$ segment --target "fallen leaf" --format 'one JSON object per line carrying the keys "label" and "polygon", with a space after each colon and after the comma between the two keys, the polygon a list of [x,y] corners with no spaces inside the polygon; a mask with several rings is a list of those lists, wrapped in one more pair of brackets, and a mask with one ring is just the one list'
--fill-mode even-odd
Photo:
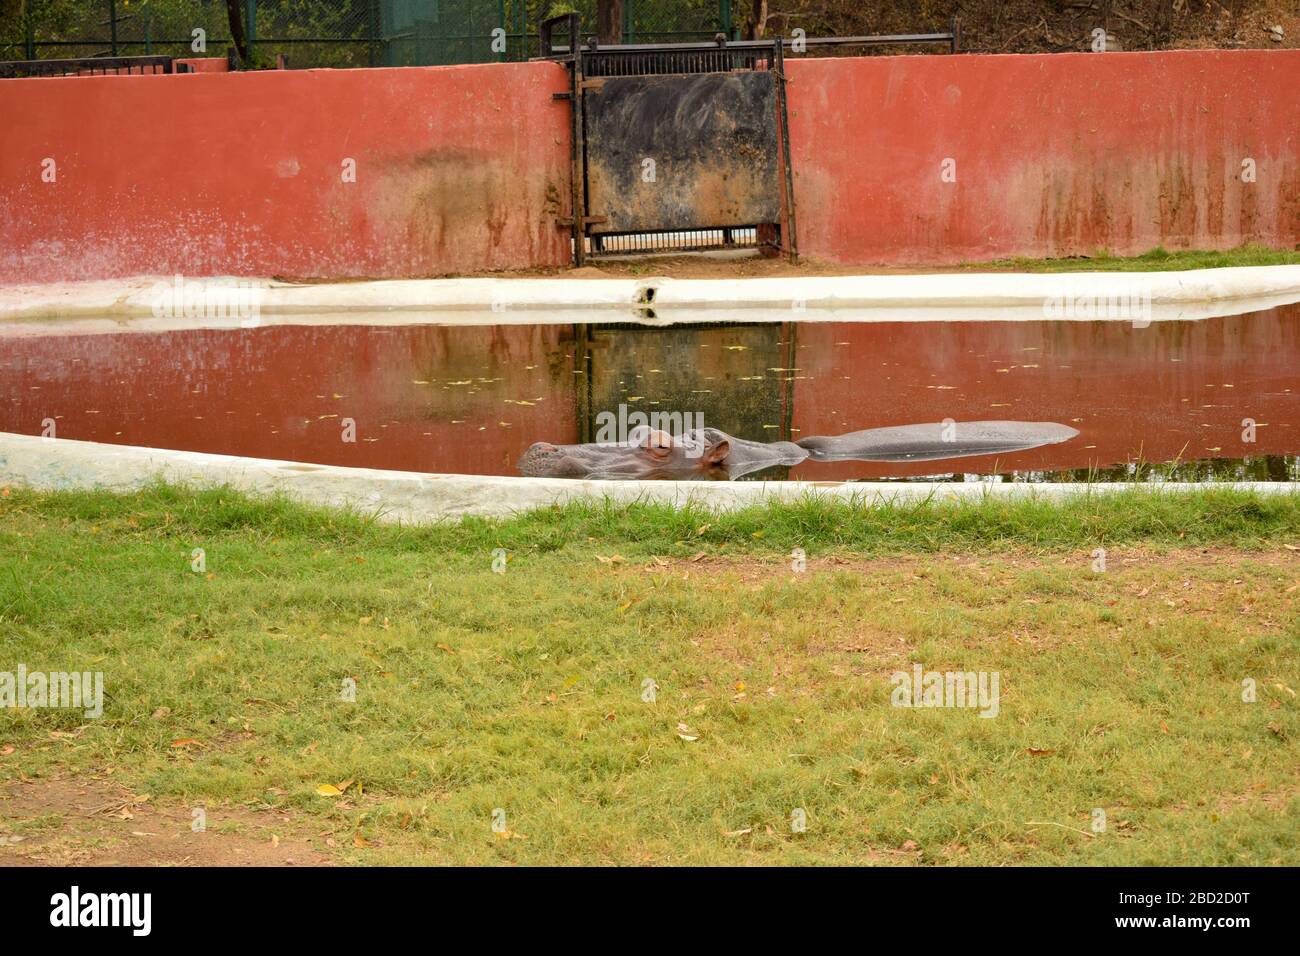
{"label": "fallen leaf", "polygon": [[730,837],[737,837],[747,835],[753,832],[753,827],[743,829],[724,832],[723,836]]}
{"label": "fallen leaf", "polygon": [[12,745],[6,745],[0,748],[0,756],[6,756],[10,755],[15,752],[15,747]]}
{"label": "fallen leaf", "polygon": [[318,795],[329,797],[341,796],[343,792],[331,784],[322,784],[315,789]]}
{"label": "fallen leaf", "polygon": [[1027,748],[1027,753],[1032,756],[1047,756],[1057,753],[1054,749]]}
{"label": "fallen leaf", "polygon": [[180,738],[182,739],[173,740],[170,745],[173,748],[185,748],[193,746],[203,746],[200,740],[193,738]]}

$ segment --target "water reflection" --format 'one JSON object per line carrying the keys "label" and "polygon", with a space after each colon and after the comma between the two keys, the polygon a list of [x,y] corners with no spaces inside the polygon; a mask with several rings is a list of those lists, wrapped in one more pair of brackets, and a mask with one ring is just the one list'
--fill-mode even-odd
{"label": "water reflection", "polygon": [[[805,462],[748,476],[752,478],[864,479],[1001,475],[1029,480],[1247,478],[1295,481],[1300,442],[1300,306],[1190,322],[1158,322],[1144,328],[1107,322],[809,323],[691,325],[663,328],[628,325],[484,326],[277,326],[241,329],[0,338],[0,430],[36,434],[52,419],[59,437],[273,458],[433,472],[513,475],[521,453],[536,440],[569,443],[594,440],[598,416],[620,408],[698,414],[707,425],[751,441],[777,441],[919,422],[988,420],[1055,421],[1079,429],[1079,437],[1059,445],[943,463]],[[347,420],[355,422],[355,441],[345,441]]]}

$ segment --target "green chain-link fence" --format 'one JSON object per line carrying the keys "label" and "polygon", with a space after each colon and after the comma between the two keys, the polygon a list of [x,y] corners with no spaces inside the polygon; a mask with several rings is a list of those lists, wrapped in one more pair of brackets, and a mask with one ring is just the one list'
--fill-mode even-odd
{"label": "green chain-link fence", "polygon": [[[518,60],[538,55],[537,25],[543,18],[577,11],[587,34],[596,30],[596,0],[560,3],[553,0],[238,0],[242,23],[254,61],[269,65],[278,53],[286,55],[292,68],[418,65]],[[226,0],[0,0],[0,60],[161,54],[175,56],[223,56],[232,43]],[[665,42],[709,39],[719,32],[734,35],[730,0],[623,0],[623,42]]]}

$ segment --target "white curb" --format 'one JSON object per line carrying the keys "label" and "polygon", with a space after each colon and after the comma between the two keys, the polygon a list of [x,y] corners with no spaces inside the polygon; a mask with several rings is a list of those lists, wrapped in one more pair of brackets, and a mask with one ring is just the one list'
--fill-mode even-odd
{"label": "white curb", "polygon": [[[354,507],[387,520],[421,524],[467,515],[504,516],[574,499],[609,500],[621,504],[642,501],[682,506],[691,503],[722,512],[774,500],[791,501],[812,496],[872,504],[933,499],[943,501],[984,497],[1058,499],[1086,493],[1110,493],[1134,487],[1124,483],[1082,484],[903,482],[679,482],[582,480],[437,474],[345,467],[108,444],[0,433],[0,482],[46,490],[101,488],[122,491],[140,488],[158,477],[174,483],[203,486],[226,485],[255,494],[281,491],[304,503]],[[1300,493],[1295,482],[1242,482],[1234,483],[1169,483],[1139,487],[1177,492],[1232,488],[1268,493]]]}
{"label": "white curb", "polygon": [[[992,273],[726,279],[537,279],[479,278],[300,284],[223,277],[182,279],[200,289],[222,284],[255,288],[256,316],[216,314],[187,316],[182,308],[158,308],[162,291],[177,284],[173,276],[0,288],[0,334],[47,333],[76,318],[76,331],[232,327],[262,324],[529,324],[602,321],[634,321],[652,325],[719,320],[721,312],[742,321],[844,321],[1073,320],[1116,319],[1132,322],[1190,320],[1255,311],[1300,300],[1300,264],[1161,272],[1062,273],[1048,274]],[[1116,315],[1115,302],[1143,304],[1136,317],[1125,307]]]}

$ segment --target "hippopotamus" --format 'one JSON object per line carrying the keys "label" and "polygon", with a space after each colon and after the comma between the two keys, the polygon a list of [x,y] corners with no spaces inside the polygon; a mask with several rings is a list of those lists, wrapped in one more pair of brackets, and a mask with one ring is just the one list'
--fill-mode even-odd
{"label": "hippopotamus", "polygon": [[778,465],[793,466],[807,460],[901,462],[938,460],[1019,451],[1068,440],[1079,434],[1075,428],[1052,422],[981,421],[958,423],[951,421],[867,429],[836,436],[813,436],[795,441],[757,442],[736,438],[714,428],[698,428],[676,436],[644,425],[631,430],[627,441],[562,445],[536,441],[519,460],[518,469],[525,476],[597,479],[726,480]]}

